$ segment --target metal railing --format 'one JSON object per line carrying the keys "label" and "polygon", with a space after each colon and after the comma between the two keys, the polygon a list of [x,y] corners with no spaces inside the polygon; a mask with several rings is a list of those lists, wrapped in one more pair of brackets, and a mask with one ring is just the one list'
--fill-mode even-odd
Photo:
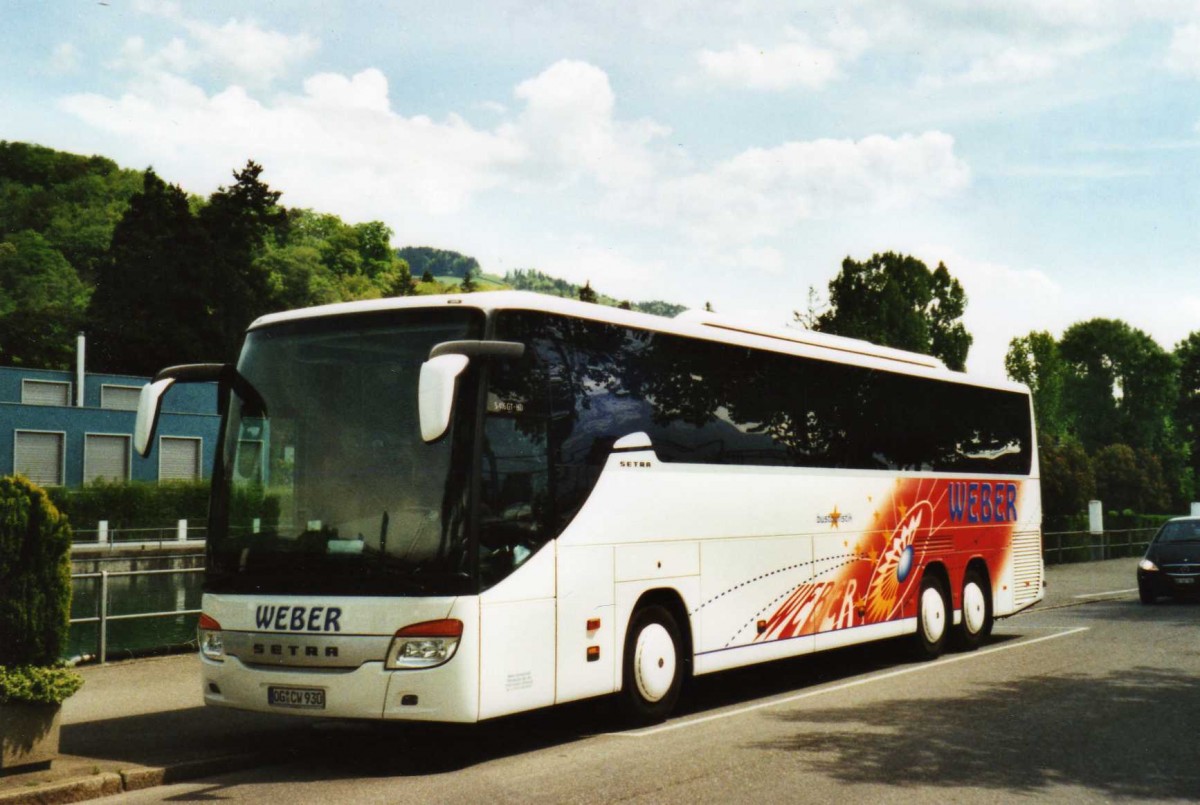
{"label": "metal railing", "polygon": [[1057,564],[1138,556],[1143,553],[1158,528],[1143,528],[1108,530],[1099,533],[1087,531],[1044,532],[1043,537],[1043,556],[1047,564]]}
{"label": "metal railing", "polygon": [[101,521],[94,529],[74,529],[72,547],[142,545],[156,545],[161,546],[171,544],[204,542],[207,537],[207,526],[190,526],[188,520],[182,519],[172,526],[138,528],[109,528],[107,521]]}
{"label": "metal railing", "polygon": [[108,641],[108,623],[115,621],[124,621],[200,614],[200,609],[178,609],[170,611],[122,614],[109,614],[109,580],[118,577],[195,574],[204,572],[204,567],[125,571],[112,571],[102,570],[97,572],[73,573],[71,577],[73,581],[77,579],[99,579],[97,614],[93,616],[70,619],[69,624],[98,624],[97,651],[96,657],[101,664],[107,663]]}

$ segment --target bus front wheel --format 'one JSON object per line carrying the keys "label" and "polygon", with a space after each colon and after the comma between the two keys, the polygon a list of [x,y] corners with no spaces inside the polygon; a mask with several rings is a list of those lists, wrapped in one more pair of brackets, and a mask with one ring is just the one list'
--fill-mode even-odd
{"label": "bus front wheel", "polygon": [[678,699],[682,685],[684,659],[681,655],[682,642],[679,627],[670,611],[660,605],[650,605],[637,610],[630,622],[625,641],[621,697],[624,713],[632,721],[640,724],[660,722],[668,716]]}
{"label": "bus front wheel", "polygon": [[948,614],[950,610],[945,589],[941,579],[935,575],[926,574],[922,580],[918,600],[917,653],[920,657],[932,659],[941,655],[945,647],[948,629]]}

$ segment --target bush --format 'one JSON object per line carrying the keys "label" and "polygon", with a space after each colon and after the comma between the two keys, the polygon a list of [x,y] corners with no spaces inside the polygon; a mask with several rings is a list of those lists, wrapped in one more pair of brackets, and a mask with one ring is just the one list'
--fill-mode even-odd
{"label": "bush", "polygon": [[[69,556],[71,533],[67,520],[56,508],[42,489],[19,475],[0,478],[0,701],[59,701],[73,693],[81,682],[76,675],[61,666],[59,657],[67,635],[71,596],[70,561]],[[41,670],[32,670],[29,666],[42,666]]]}
{"label": "bush", "polygon": [[21,666],[6,668],[0,665],[0,705],[12,702],[42,704],[59,704],[72,695],[82,686],[83,681],[80,675],[60,664],[51,667]]}
{"label": "bush", "polygon": [[29,665],[52,665],[58,661],[68,627],[71,592],[69,551],[71,536],[67,522],[42,489],[20,476],[0,477],[0,592],[0,666]]}

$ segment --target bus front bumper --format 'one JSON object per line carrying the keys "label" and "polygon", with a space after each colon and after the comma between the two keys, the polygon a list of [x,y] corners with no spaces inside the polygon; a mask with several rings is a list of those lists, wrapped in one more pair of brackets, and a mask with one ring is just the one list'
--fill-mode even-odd
{"label": "bus front bumper", "polygon": [[456,663],[455,658],[440,667],[415,670],[386,670],[382,662],[367,662],[355,669],[322,670],[306,668],[266,667],[248,665],[235,656],[228,656],[220,662],[201,657],[204,700],[207,705],[261,712],[316,717],[454,722],[474,722],[478,720],[478,691],[470,663]]}

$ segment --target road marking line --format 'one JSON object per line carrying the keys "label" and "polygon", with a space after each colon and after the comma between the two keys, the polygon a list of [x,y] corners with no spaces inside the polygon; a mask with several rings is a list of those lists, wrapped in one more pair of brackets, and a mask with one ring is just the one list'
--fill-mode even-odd
{"label": "road marking line", "polygon": [[1098,597],[1135,592],[1138,588],[1127,588],[1129,589],[1116,590],[1104,592],[1088,594],[1083,594],[1072,596],[1076,599],[1081,599]]}
{"label": "road marking line", "polygon": [[899,669],[880,675],[867,677],[828,687],[758,703],[734,710],[635,731],[608,733],[613,736],[640,738],[735,716],[808,698],[844,690],[874,682],[882,681],[909,674],[1009,650],[1088,631],[1091,627],[1076,627],[1065,631],[983,650],[943,658],[936,661]]}

